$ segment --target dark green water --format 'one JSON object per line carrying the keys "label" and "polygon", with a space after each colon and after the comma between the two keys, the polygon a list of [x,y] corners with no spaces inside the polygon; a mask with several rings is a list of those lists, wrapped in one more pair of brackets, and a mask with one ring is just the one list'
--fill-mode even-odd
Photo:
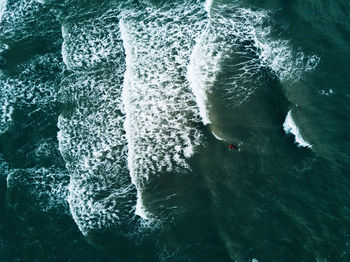
{"label": "dark green water", "polygon": [[[0,261],[248,261],[252,262],[289,261],[350,261],[350,151],[349,91],[350,75],[350,2],[344,0],[256,1],[157,1],[11,0],[0,0]],[[238,151],[228,150],[229,143],[240,145]]]}

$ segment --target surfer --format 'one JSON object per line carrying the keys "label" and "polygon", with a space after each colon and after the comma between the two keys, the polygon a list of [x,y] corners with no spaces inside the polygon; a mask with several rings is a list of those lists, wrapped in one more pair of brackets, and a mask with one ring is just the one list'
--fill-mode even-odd
{"label": "surfer", "polygon": [[229,149],[234,150],[238,150],[238,146],[236,145],[231,144],[227,147],[229,147]]}

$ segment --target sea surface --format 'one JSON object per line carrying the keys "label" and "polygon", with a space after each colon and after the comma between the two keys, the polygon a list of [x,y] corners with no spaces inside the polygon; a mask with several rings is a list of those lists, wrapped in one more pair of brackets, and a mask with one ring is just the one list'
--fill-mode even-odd
{"label": "sea surface", "polygon": [[[0,0],[0,261],[141,262],[215,261],[256,262],[347,262],[350,258],[350,0],[162,0]],[[227,148],[231,143],[237,146],[234,151]]]}

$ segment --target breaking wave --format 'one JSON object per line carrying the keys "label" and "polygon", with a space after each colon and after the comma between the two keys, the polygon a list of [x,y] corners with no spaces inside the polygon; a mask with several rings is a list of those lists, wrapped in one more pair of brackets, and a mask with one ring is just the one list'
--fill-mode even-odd
{"label": "breaking wave", "polygon": [[303,147],[312,148],[312,145],[310,144],[305,140],[304,139],[301,134],[292,117],[292,113],[291,115],[292,110],[290,110],[287,115],[285,121],[283,125],[284,130],[286,134],[290,134],[289,133],[295,136],[295,142],[299,147]]}
{"label": "breaking wave", "polygon": [[167,6],[159,9],[151,7],[145,11],[125,11],[120,22],[120,28],[126,55],[126,69],[122,96],[126,117],[124,125],[128,143],[128,165],[132,180],[138,191],[138,206],[137,213],[145,218],[146,214],[141,202],[142,190],[143,185],[153,176],[159,175],[165,172],[176,172],[182,168],[190,169],[186,159],[193,155],[196,147],[201,143],[202,134],[199,128],[200,120],[198,109],[193,95],[186,79],[186,73],[189,62],[190,53],[196,38],[204,25],[203,19],[205,15],[200,5],[185,4],[181,5]]}
{"label": "breaking wave", "polygon": [[127,166],[127,153],[125,133],[123,127],[125,117],[124,116],[121,98],[121,90],[125,68],[124,54],[118,26],[118,12],[112,9],[101,17],[86,19],[76,23],[67,23],[63,25],[62,32],[64,40],[62,47],[63,60],[68,68],[73,71],[63,79],[60,91],[60,101],[65,105],[65,109],[58,119],[58,126],[60,130],[58,134],[59,147],[66,163],[70,176],[69,194],[68,201],[73,218],[84,235],[96,230],[114,227],[129,223],[132,218],[135,204],[135,190],[130,181]]}
{"label": "breaking wave", "polygon": [[285,84],[296,81],[301,78],[303,72],[311,70],[317,66],[319,60],[317,56],[306,57],[302,51],[295,52],[287,40],[276,40],[272,35],[272,28],[270,24],[270,14],[266,11],[253,10],[232,5],[215,6],[211,1],[207,1],[205,7],[210,17],[205,29],[197,40],[192,53],[187,76],[197,100],[204,124],[211,123],[209,114],[210,103],[207,98],[216,91],[224,95],[225,99],[232,105],[239,105],[246,101],[262,83],[266,70],[270,70],[281,82]]}

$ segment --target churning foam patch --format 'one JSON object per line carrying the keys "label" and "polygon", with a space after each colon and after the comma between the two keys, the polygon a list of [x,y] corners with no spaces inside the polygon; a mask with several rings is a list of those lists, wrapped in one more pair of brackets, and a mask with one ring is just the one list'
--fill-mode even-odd
{"label": "churning foam patch", "polygon": [[118,26],[118,11],[112,8],[101,16],[84,19],[76,23],[67,23],[62,26],[62,35],[64,39],[62,50],[63,60],[71,74],[65,77],[62,82],[60,92],[60,101],[68,107],[67,111],[58,118],[58,126],[60,130],[58,134],[59,148],[63,156],[70,174],[69,195],[68,199],[70,210],[74,220],[83,234],[87,235],[92,231],[114,227],[119,227],[120,235],[134,216],[133,211],[135,207],[136,199],[135,189],[130,180],[127,167],[127,150],[124,126],[125,117],[121,97],[123,79],[125,68],[124,51]]}
{"label": "churning foam patch", "polygon": [[[29,210],[33,208],[37,211],[44,212],[54,211],[52,210],[68,213],[68,207],[67,203],[68,191],[67,186],[69,181],[69,177],[65,170],[56,167],[44,168],[39,168],[17,169],[10,170],[7,179],[7,188],[10,202],[15,206],[22,205],[23,197],[27,198],[31,202],[31,206],[25,204],[25,208]],[[25,201],[26,204],[29,201]]]}
{"label": "churning foam patch", "polygon": [[0,109],[0,134],[2,134],[6,132],[9,128],[12,122],[13,122],[12,115],[14,109],[12,105],[13,102],[14,104],[14,101],[11,101],[12,102],[11,105],[9,100],[7,100],[1,101],[4,99],[0,99],[1,102],[2,102],[2,105]]}
{"label": "churning foam patch", "polygon": [[204,124],[210,124],[209,114],[210,106],[207,95],[218,89],[219,93],[223,93],[225,98],[231,105],[239,105],[248,99],[262,83],[263,73],[263,68],[269,68],[282,83],[287,84],[299,80],[304,72],[312,70],[317,66],[319,59],[316,55],[309,57],[305,56],[303,52],[295,52],[287,40],[274,39],[271,34],[272,29],[269,23],[270,17],[268,12],[237,7],[233,5],[226,5],[215,8],[211,6],[209,15],[210,0],[204,5],[209,17],[205,28],[197,40],[192,52],[187,76],[196,97],[202,119]]}
{"label": "churning foam patch", "polygon": [[208,14],[210,17],[210,10],[212,6],[213,2],[213,0],[206,0],[204,4],[204,8],[205,10]]}
{"label": "churning foam patch", "polygon": [[300,133],[300,132],[293,119],[292,116],[291,111],[293,110],[290,110],[287,115],[284,123],[283,126],[285,133],[288,134],[290,133],[294,135],[295,137],[295,143],[299,144],[297,145],[303,147],[312,148],[311,144],[304,140]]}
{"label": "churning foam patch", "polygon": [[35,108],[33,112],[37,110],[48,112],[52,110],[57,100],[57,90],[56,90],[62,69],[62,63],[59,59],[59,55],[54,53],[46,53],[48,54],[35,56],[27,62],[19,65],[16,68],[19,73],[9,77],[4,74],[0,74],[0,127],[0,134],[1,134],[7,131],[13,122],[12,115],[16,107],[28,107]]}
{"label": "churning foam patch", "polygon": [[0,24],[2,20],[2,18],[6,10],[7,0],[0,0]]}
{"label": "churning foam patch", "polygon": [[92,230],[96,230],[116,226],[130,221],[129,213],[135,203],[134,196],[134,189],[130,182],[127,167],[127,160],[126,141],[123,127],[124,117],[121,111],[121,77],[123,73],[122,69],[115,68],[115,75],[102,72],[98,74],[88,74],[84,73],[74,74],[64,79],[60,92],[61,101],[68,105],[75,105],[69,111],[59,117],[58,126],[60,130],[58,134],[59,148],[64,158],[70,174],[69,196],[68,201],[73,218],[84,235],[88,234]]}
{"label": "churning foam patch", "polygon": [[2,154],[0,152],[0,177],[1,181],[3,179],[7,179],[7,177],[10,167],[9,169],[9,164],[5,161]]}
{"label": "churning foam patch", "polygon": [[6,1],[0,0],[0,13],[0,21],[1,25],[0,36],[4,39],[16,41],[20,41],[24,39],[31,38],[41,37],[53,39],[57,39],[57,33],[59,33],[59,25],[57,18],[56,10],[52,8],[44,10],[45,6],[35,0],[30,0],[12,1],[6,4]]}
{"label": "churning foam patch", "polygon": [[120,34],[117,21],[119,20],[117,11],[110,9],[100,17],[74,22],[67,22],[62,25],[62,35],[63,39],[62,50],[62,56],[65,64],[70,70],[79,71],[95,71],[100,69],[101,67],[114,66],[119,62],[120,50],[113,47],[120,45]]}
{"label": "churning foam patch", "polygon": [[[196,147],[200,144],[202,134],[196,127],[200,122],[197,105],[186,78],[186,69],[189,62],[190,52],[194,44],[194,40],[204,25],[202,18],[204,14],[199,5],[184,4],[180,5],[168,6],[162,8],[150,7],[144,11],[127,11],[123,14],[120,24],[121,35],[126,55],[126,70],[124,78],[124,86],[122,96],[126,117],[124,126],[128,143],[128,164],[132,181],[136,186],[139,198],[142,194],[142,187],[151,177],[189,167],[186,159],[192,156]],[[139,214],[145,214],[138,208]]]}

